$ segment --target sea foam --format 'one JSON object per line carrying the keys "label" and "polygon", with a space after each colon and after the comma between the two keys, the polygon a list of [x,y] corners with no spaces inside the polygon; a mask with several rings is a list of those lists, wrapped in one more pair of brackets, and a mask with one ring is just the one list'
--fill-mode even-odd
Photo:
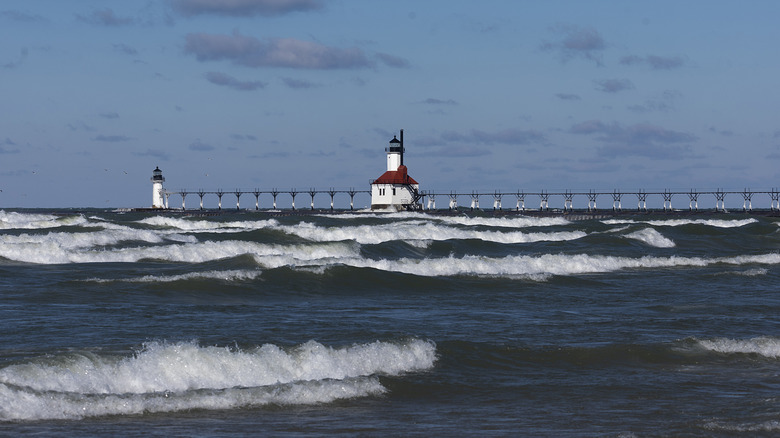
{"label": "sea foam", "polygon": [[520,231],[510,231],[506,232],[466,229],[431,223],[410,224],[401,222],[389,227],[362,225],[363,226],[322,227],[308,223],[302,223],[295,226],[280,226],[276,228],[288,233],[312,241],[336,241],[351,240],[363,244],[377,244],[390,241],[407,240],[435,240],[440,241],[457,239],[462,240],[470,239],[509,244],[518,243],[527,243],[543,241],[566,241],[579,239],[588,235],[583,231],[538,232],[528,233]]}
{"label": "sea foam", "polygon": [[[394,260],[377,260],[360,257],[346,257],[331,262],[320,260],[330,266],[330,264],[372,269],[428,277],[453,276],[481,276],[507,278],[525,278],[534,280],[545,279],[552,275],[565,276],[606,273],[624,270],[649,269],[665,269],[678,267],[695,268],[703,268],[719,264],[735,265],[758,264],[780,264],[780,254],[773,254],[714,258],[686,257],[661,257],[645,256],[637,258],[581,254],[548,254],[537,256],[528,256],[524,255],[500,257],[472,256],[415,259],[405,258]],[[277,267],[284,261],[279,257],[270,258],[255,256],[259,265],[270,268]],[[311,265],[318,262],[313,260]]]}
{"label": "sea foam", "polygon": [[94,278],[86,280],[90,282],[101,283],[126,282],[131,283],[163,283],[192,280],[218,280],[227,282],[252,280],[258,278],[263,272],[255,268],[254,270],[213,270],[198,272],[191,272],[183,274],[169,275],[147,275],[139,277],[107,279]]}
{"label": "sea foam", "polygon": [[164,229],[166,228],[195,233],[233,233],[275,227],[279,224],[277,220],[273,219],[254,221],[218,221],[196,220],[165,216],[154,216],[137,221],[137,223],[148,225]]}
{"label": "sea foam", "polygon": [[81,215],[59,216],[44,214],[9,212],[0,209],[0,230],[21,229],[42,229],[82,225],[88,221]]}
{"label": "sea foam", "polygon": [[87,263],[130,263],[145,260],[161,260],[177,262],[198,263],[247,255],[265,257],[282,256],[286,264],[293,266],[298,263],[313,260],[330,260],[334,258],[355,257],[360,250],[355,244],[334,242],[328,243],[301,245],[289,245],[267,244],[243,241],[210,241],[191,243],[115,248],[83,248],[62,243],[59,236],[39,242],[28,242],[12,245],[0,245],[0,256],[10,260],[22,262],[44,264]]}
{"label": "sea foam", "polygon": [[435,344],[428,341],[413,339],[402,342],[376,342],[341,348],[328,347],[313,340],[290,349],[268,344],[249,350],[220,347],[203,347],[194,342],[169,343],[152,341],[131,357],[124,357],[83,352],[36,359],[0,369],[0,420],[73,419],[99,415],[134,414],[146,412],[165,412],[197,408],[208,409],[223,409],[270,404],[308,404],[380,394],[386,391],[375,376],[382,375],[396,375],[430,369],[436,360]]}
{"label": "sea foam", "polygon": [[667,238],[653,228],[646,228],[644,229],[627,234],[626,237],[638,240],[650,246],[661,248],[671,248],[677,246],[672,240]]}
{"label": "sea foam", "polygon": [[603,220],[602,223],[610,225],[621,224],[638,224],[636,223],[648,224],[654,226],[673,226],[671,227],[694,224],[710,226],[720,228],[736,228],[758,222],[755,218],[750,218],[748,219],[722,220],[720,219],[679,219],[657,220],[636,221],[629,219],[613,219]]}
{"label": "sea foam", "polygon": [[774,337],[757,337],[748,339],[739,339],[719,338],[708,340],[697,340],[698,344],[705,349],[720,353],[729,354],[755,354],[769,358],[776,359],[780,359],[780,338]]}

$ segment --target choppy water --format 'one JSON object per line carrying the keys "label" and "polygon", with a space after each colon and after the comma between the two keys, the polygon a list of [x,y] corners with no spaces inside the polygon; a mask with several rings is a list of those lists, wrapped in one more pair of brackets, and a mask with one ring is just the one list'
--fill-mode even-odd
{"label": "choppy water", "polygon": [[432,216],[423,214],[356,214],[280,216],[251,212],[206,216],[99,211],[63,212],[0,211],[0,434],[242,436],[249,434],[438,435],[627,436],[771,436],[780,433],[780,219],[736,214],[685,217],[641,215],[571,222],[561,217]]}

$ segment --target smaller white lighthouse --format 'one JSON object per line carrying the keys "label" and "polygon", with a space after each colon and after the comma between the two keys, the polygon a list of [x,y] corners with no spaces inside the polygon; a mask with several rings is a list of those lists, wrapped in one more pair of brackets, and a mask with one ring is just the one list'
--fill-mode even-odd
{"label": "smaller white lighthouse", "polygon": [[161,209],[167,208],[164,201],[165,197],[164,194],[163,183],[165,179],[162,175],[162,171],[157,167],[156,167],[151,178],[153,185],[153,197],[152,208]]}

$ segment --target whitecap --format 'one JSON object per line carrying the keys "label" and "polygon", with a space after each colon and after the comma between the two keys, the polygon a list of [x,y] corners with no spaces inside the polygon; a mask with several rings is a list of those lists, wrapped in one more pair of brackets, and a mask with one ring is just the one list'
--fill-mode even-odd
{"label": "whitecap", "polygon": [[650,246],[661,248],[671,248],[677,246],[674,242],[663,235],[654,229],[650,228],[647,228],[627,234],[626,237],[638,240]]}
{"label": "whitecap", "polygon": [[77,226],[87,223],[87,219],[80,215],[59,216],[47,214],[8,212],[0,209],[0,229],[8,230],[13,229],[40,229],[55,228],[67,226]]}
{"label": "whitecap", "polygon": [[772,337],[757,337],[748,339],[739,339],[719,338],[708,340],[697,340],[697,343],[703,348],[720,353],[731,354],[755,354],[769,358],[776,359],[780,359],[780,338]]}
{"label": "whitecap", "polygon": [[332,227],[323,227],[308,223],[303,223],[293,226],[278,226],[277,229],[308,240],[321,242],[351,240],[363,244],[378,244],[391,241],[404,240],[435,240],[435,241],[472,239],[506,244],[539,242],[540,241],[566,241],[579,239],[586,236],[584,231],[534,232],[528,233],[520,231],[491,231],[459,228],[432,223],[406,223],[400,222],[386,227],[371,225]]}
{"label": "whitecap", "polygon": [[179,411],[193,409],[223,409],[270,404],[308,404],[381,394],[386,390],[375,376],[382,375],[396,375],[430,369],[436,360],[435,345],[428,341],[413,339],[403,342],[376,342],[340,348],[328,347],[313,340],[290,349],[268,344],[249,350],[201,346],[194,342],[167,343],[151,341],[131,357],[125,357],[83,352],[41,358],[0,368],[0,420],[76,419],[93,416]]}
{"label": "whitecap", "polygon": [[230,282],[252,280],[258,278],[263,272],[256,269],[254,270],[213,270],[198,272],[191,272],[183,274],[169,275],[147,275],[139,277],[112,279],[106,279],[92,278],[84,281],[102,283],[122,282],[139,283],[164,283],[191,280],[218,280]]}
{"label": "whitecap", "polygon": [[656,226],[671,226],[673,227],[693,224],[710,226],[720,228],[736,228],[758,222],[756,218],[749,218],[747,219],[735,219],[731,220],[715,219],[676,219],[654,220],[648,220],[642,221],[627,219],[612,219],[602,220],[601,222],[608,225],[627,224],[636,224],[638,223]]}

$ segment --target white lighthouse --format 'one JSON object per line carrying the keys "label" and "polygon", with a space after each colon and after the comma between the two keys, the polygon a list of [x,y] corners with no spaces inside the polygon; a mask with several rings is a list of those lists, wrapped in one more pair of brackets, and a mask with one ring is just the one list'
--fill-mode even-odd
{"label": "white lighthouse", "polygon": [[156,167],[151,178],[153,185],[153,197],[152,208],[161,209],[167,208],[164,200],[165,198],[164,194],[163,183],[165,179],[162,175],[162,171],[157,167]]}
{"label": "white lighthouse", "polygon": [[371,183],[372,189],[371,210],[416,210],[421,208],[419,189],[419,184],[412,178],[408,174],[407,168],[404,164],[403,155],[405,151],[403,140],[403,130],[400,130],[400,141],[395,135],[386,149],[387,155],[387,171]]}

